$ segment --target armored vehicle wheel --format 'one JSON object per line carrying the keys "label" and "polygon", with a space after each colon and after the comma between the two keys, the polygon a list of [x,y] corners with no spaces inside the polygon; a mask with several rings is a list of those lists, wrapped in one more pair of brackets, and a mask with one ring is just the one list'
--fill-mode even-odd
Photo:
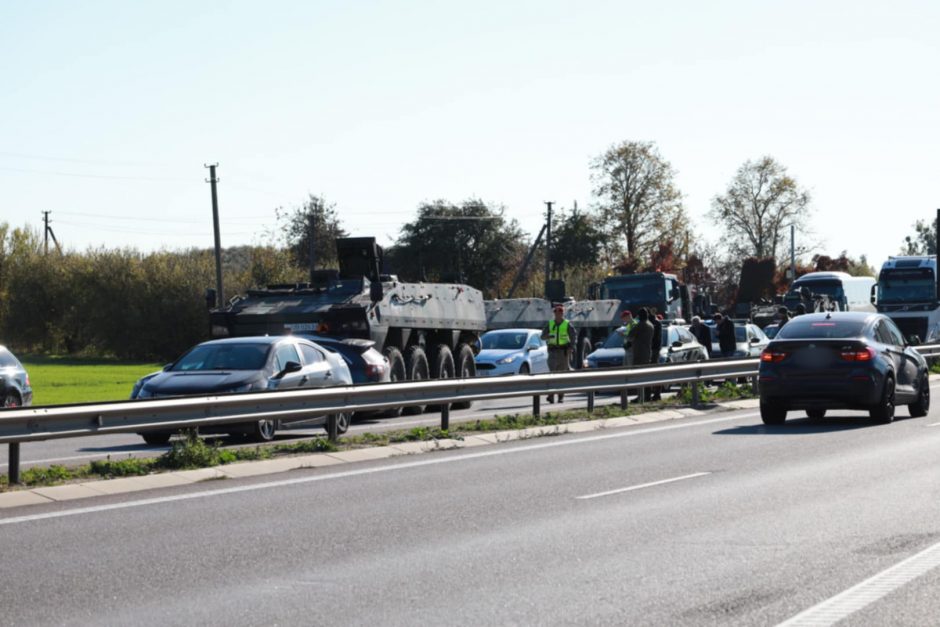
{"label": "armored vehicle wheel", "polygon": [[[429,379],[429,367],[427,358],[425,352],[420,346],[415,345],[408,348],[404,358],[406,366],[407,377],[409,381],[420,381]],[[419,405],[404,408],[403,414],[413,415],[422,413],[426,410],[424,405]]]}
{"label": "armored vehicle wheel", "polygon": [[[408,380],[405,360],[401,352],[395,347],[388,347],[382,352],[389,361],[390,375],[390,382],[404,381]],[[388,417],[399,417],[402,413],[402,407],[386,410],[383,414]]]}
{"label": "armored vehicle wheel", "polygon": [[430,373],[432,379],[447,379],[454,378],[455,371],[454,358],[450,348],[444,344],[439,344],[434,347]]}
{"label": "armored vehicle wheel", "polygon": [[[430,374],[432,379],[452,379],[455,375],[454,357],[449,347],[445,344],[439,344],[434,347],[432,357]],[[427,406],[427,411],[440,411],[443,407],[439,405]]]}
{"label": "armored vehicle wheel", "polygon": [[[455,356],[455,373],[458,378],[472,378],[476,377],[475,358],[472,348],[467,343],[461,343],[458,346]],[[455,403],[451,406],[455,409],[469,409],[472,405],[472,400],[459,403]]]}
{"label": "armored vehicle wheel", "polygon": [[169,443],[171,436],[171,432],[164,432],[154,432],[142,433],[140,434],[146,444],[153,446],[163,446]]}

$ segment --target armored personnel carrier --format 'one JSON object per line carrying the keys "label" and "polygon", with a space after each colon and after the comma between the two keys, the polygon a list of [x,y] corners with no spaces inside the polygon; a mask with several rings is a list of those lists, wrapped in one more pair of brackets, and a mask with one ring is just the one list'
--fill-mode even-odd
{"label": "armored personnel carrier", "polygon": [[475,377],[474,344],[486,327],[483,299],[480,290],[461,284],[401,282],[394,276],[381,274],[382,250],[373,237],[336,239],[340,270],[315,271],[310,283],[271,286],[234,298],[228,305],[210,312],[211,333],[215,337],[297,333],[315,333],[337,337],[371,339],[387,358],[392,381]]}

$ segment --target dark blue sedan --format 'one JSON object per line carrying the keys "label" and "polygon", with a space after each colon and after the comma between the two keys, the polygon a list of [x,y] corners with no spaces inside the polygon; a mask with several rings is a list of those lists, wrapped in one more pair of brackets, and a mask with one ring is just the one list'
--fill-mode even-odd
{"label": "dark blue sedan", "polygon": [[896,405],[907,405],[912,418],[925,416],[929,410],[930,394],[926,360],[908,344],[894,323],[885,315],[863,312],[830,312],[798,316],[785,324],[763,352],[759,369],[761,418],[768,425],[781,425],[790,410],[804,410],[811,419],[822,419],[829,409],[867,410],[877,422],[892,422]]}

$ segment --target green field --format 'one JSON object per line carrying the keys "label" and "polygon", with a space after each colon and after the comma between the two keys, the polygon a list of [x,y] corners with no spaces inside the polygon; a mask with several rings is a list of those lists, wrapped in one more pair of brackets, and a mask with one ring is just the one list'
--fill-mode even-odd
{"label": "green field", "polygon": [[142,376],[160,369],[164,365],[155,363],[125,362],[97,359],[82,359],[24,355],[19,358],[29,374],[31,386],[34,394],[33,405],[38,406],[90,402],[124,400],[128,399],[134,383]]}

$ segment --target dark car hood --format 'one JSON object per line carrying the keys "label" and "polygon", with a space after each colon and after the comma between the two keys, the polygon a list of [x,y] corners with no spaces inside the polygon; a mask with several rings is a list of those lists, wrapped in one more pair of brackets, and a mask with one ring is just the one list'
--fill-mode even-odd
{"label": "dark car hood", "polygon": [[144,386],[152,395],[178,395],[228,392],[245,385],[262,381],[265,377],[258,371],[224,370],[185,372],[163,372],[145,382]]}

